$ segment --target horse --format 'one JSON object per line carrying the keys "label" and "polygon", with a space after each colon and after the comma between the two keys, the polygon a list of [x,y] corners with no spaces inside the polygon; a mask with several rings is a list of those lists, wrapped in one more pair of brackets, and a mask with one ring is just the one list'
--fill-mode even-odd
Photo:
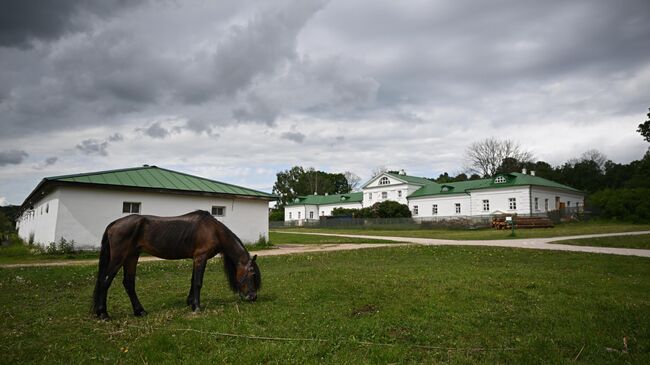
{"label": "horse", "polygon": [[257,299],[257,292],[261,287],[261,274],[256,261],[257,255],[251,257],[241,241],[232,231],[207,212],[201,210],[175,217],[164,217],[134,214],[117,219],[108,225],[104,232],[101,244],[96,284],[94,288],[92,310],[98,319],[109,320],[106,303],[109,288],[118,271],[123,268],[123,285],[130,299],[135,317],[147,314],[136,294],[135,287],[136,266],[141,252],[145,252],[154,256],[171,260],[189,258],[193,258],[193,269],[187,303],[195,313],[200,311],[200,293],[207,260],[220,253],[223,255],[224,269],[231,290],[239,295],[241,299],[253,302]]}

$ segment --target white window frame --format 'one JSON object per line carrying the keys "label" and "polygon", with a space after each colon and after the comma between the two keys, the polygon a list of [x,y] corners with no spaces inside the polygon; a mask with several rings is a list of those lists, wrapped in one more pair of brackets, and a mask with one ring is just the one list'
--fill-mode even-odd
{"label": "white window frame", "polygon": [[534,197],[534,209],[537,211],[539,211],[539,199],[538,197]]}
{"label": "white window frame", "polygon": [[[211,212],[212,216],[219,217],[224,217],[226,214],[226,207],[224,206],[216,206],[216,205],[211,207]],[[219,211],[220,209],[220,213]]]}
{"label": "white window frame", "polygon": [[292,217],[292,212],[289,212],[289,218],[291,221]]}
{"label": "white window frame", "polygon": [[413,215],[417,216],[418,214],[419,216],[419,209],[418,205],[414,205],[413,208]]}
{"label": "white window frame", "polygon": [[509,210],[515,210],[517,209],[517,205],[516,198],[514,197],[510,197],[512,198],[508,198],[509,206]]}
{"label": "white window frame", "polygon": [[438,206],[437,204],[433,204],[432,207],[432,215],[437,215],[438,213]]}
{"label": "white window frame", "polygon": [[[124,201],[123,204],[122,214],[140,214],[142,210],[142,206],[141,202],[138,202]],[[134,207],[138,207],[135,210]]]}
{"label": "white window frame", "polygon": [[385,192],[381,192],[381,198],[383,199],[387,199],[388,197],[388,192],[384,191]]}
{"label": "white window frame", "polygon": [[483,199],[482,202],[483,208],[483,212],[489,212],[490,210],[490,206],[489,199]]}
{"label": "white window frame", "polygon": [[297,219],[300,220],[301,218],[301,212],[299,211],[297,212],[298,216]]}
{"label": "white window frame", "polygon": [[372,200],[372,193],[368,193],[368,199],[371,200]]}
{"label": "white window frame", "polygon": [[494,183],[503,183],[507,182],[507,179],[503,176],[499,176],[494,179]]}
{"label": "white window frame", "polygon": [[313,219],[314,213],[315,212],[311,211],[309,213],[309,219]]}
{"label": "white window frame", "polygon": [[385,177],[383,177],[379,180],[378,185],[389,185],[390,183],[390,179],[389,181],[388,177],[383,176]]}
{"label": "white window frame", "polygon": [[548,212],[549,203],[549,199],[547,198],[545,198],[545,204],[544,202],[545,211]]}
{"label": "white window frame", "polygon": [[462,208],[461,203],[455,203],[455,213],[457,214],[461,214],[462,210]]}
{"label": "white window frame", "polygon": [[402,191],[400,190],[398,190],[398,198],[401,198],[402,196]]}

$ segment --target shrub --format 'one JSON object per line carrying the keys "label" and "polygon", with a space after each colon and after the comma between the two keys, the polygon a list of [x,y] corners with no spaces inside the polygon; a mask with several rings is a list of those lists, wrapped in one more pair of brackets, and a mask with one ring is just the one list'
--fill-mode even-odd
{"label": "shrub", "polygon": [[589,199],[591,204],[601,217],[605,218],[636,222],[646,222],[650,221],[650,188],[641,188],[627,189],[607,189],[594,193]]}
{"label": "shrub", "polygon": [[370,207],[359,209],[333,208],[332,212],[332,216],[350,216],[354,218],[411,218],[411,212],[407,205],[394,201],[388,200],[379,203],[375,203]]}
{"label": "shrub", "polygon": [[284,221],[284,211],[283,209],[279,209],[277,210],[272,210],[269,214],[269,221]]}
{"label": "shrub", "polygon": [[75,245],[75,240],[67,241],[65,238],[61,237],[58,243],[52,241],[45,249],[45,253],[52,255],[63,254],[72,254],[76,252],[74,245]]}

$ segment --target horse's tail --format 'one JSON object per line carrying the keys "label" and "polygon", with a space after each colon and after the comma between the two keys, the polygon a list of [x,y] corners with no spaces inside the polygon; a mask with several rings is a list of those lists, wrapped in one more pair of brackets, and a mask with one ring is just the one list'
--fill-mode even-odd
{"label": "horse's tail", "polygon": [[94,313],[98,308],[100,299],[99,296],[101,281],[106,277],[107,271],[108,266],[110,261],[110,246],[108,236],[109,225],[104,232],[101,244],[99,259],[98,270],[97,278],[94,290],[93,297],[92,312]]}

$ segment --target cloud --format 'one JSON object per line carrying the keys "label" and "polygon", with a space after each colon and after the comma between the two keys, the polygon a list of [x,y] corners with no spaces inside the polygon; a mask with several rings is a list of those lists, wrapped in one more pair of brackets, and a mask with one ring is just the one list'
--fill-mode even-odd
{"label": "cloud", "polygon": [[34,166],[34,169],[39,170],[45,169],[45,168],[55,164],[58,160],[58,157],[54,156],[53,157],[49,157],[47,158],[42,162]]}
{"label": "cloud", "polygon": [[156,122],[145,128],[137,128],[136,130],[152,138],[159,139],[164,139],[170,135],[170,131],[167,129],[161,126],[161,122]]}
{"label": "cloud", "polygon": [[122,134],[118,133],[114,133],[114,134],[109,136],[108,139],[109,142],[120,142],[124,140],[124,136]]}
{"label": "cloud", "polygon": [[96,139],[87,139],[76,145],[76,148],[83,153],[87,155],[93,155],[108,156],[107,150],[109,143],[106,141],[100,141]]}
{"label": "cloud", "polygon": [[3,166],[12,164],[16,165],[21,163],[29,156],[27,152],[23,150],[16,150],[12,150],[0,151],[0,166]]}
{"label": "cloud", "polygon": [[88,1],[84,0],[66,0],[53,2],[34,0],[4,0],[3,5],[3,10],[0,14],[0,47],[29,47],[35,40],[50,41],[55,40],[67,33],[81,30],[89,26],[88,17],[93,16],[106,17],[125,8],[135,6],[139,1],[101,0]]}
{"label": "cloud", "polygon": [[4,196],[0,196],[0,206],[6,206],[11,204],[9,202]]}
{"label": "cloud", "polygon": [[284,132],[286,133],[282,133],[281,138],[293,141],[297,143],[303,143],[304,140],[306,136],[302,133],[298,132]]}

